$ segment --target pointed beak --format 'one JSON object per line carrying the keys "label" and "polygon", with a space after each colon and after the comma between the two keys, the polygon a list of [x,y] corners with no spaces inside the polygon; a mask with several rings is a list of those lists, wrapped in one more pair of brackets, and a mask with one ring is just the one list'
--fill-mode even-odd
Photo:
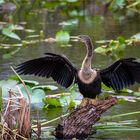
{"label": "pointed beak", "polygon": [[84,41],[78,36],[70,36],[71,39],[82,42]]}
{"label": "pointed beak", "polygon": [[70,36],[71,39],[75,39],[79,40],[80,38],[77,36]]}

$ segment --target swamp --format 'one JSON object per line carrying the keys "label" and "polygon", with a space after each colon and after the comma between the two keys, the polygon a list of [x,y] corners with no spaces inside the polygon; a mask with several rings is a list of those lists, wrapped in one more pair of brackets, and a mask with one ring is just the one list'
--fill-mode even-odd
{"label": "swamp", "polygon": [[[73,110],[73,108],[79,105],[83,97],[79,92],[77,85],[75,84],[68,88],[67,89],[62,87],[51,78],[32,76],[34,75],[18,75],[14,68],[19,64],[29,60],[45,56],[45,53],[50,53],[63,54],[73,63],[76,68],[80,68],[81,65],[86,52],[84,45],[75,38],[79,35],[89,35],[94,45],[92,68],[103,69],[117,60],[123,58],[136,58],[139,63],[140,61],[140,0],[55,0],[0,0],[0,82],[0,139],[24,139],[30,139],[51,140],[56,139],[54,133],[56,127],[63,117],[67,117]],[[140,139],[140,84],[136,83],[133,85],[118,92],[108,87],[102,83],[102,93],[99,98],[103,99],[111,96],[113,97],[117,97],[118,102],[101,115],[101,119],[92,126],[93,134],[88,136],[87,140],[132,140],[136,140]]]}

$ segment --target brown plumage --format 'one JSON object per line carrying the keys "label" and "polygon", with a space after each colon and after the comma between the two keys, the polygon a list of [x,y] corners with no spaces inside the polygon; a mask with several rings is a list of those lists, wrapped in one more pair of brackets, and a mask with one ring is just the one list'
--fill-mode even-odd
{"label": "brown plumage", "polygon": [[115,90],[118,91],[124,88],[134,84],[135,82],[140,83],[140,63],[135,60],[137,59],[133,58],[127,58],[118,60],[107,68],[102,70],[97,71],[93,68],[91,68],[92,55],[93,55],[92,49],[93,47],[92,42],[89,36],[84,35],[80,35],[79,37],[78,35],[79,40],[83,42],[87,48],[87,52],[82,64],[80,70],[76,69],[70,61],[64,56],[56,54],[50,53],[46,53],[44,57],[39,58],[27,61],[23,63],[18,65],[15,69],[19,74],[40,76],[48,78],[51,77],[58,83],[62,86],[66,88],[67,88],[73,84],[73,83],[77,83],[79,88],[80,93],[85,97],[83,98],[96,98],[97,95],[101,93],[101,82],[103,82],[106,86],[111,87]]}

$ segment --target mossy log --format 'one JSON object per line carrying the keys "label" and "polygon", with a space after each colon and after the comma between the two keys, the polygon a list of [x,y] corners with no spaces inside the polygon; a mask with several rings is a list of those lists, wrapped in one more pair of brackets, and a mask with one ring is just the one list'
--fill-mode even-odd
{"label": "mossy log", "polygon": [[86,106],[82,107],[79,107],[74,110],[68,117],[62,119],[60,123],[56,128],[55,133],[55,137],[62,140],[66,139],[66,140],[75,138],[78,139],[84,139],[88,137],[88,136],[92,134],[92,125],[94,125],[100,118],[102,113],[103,113],[112,106],[116,104],[117,104],[117,98],[113,97],[110,97],[103,100],[98,101],[98,103],[95,107],[90,101]]}

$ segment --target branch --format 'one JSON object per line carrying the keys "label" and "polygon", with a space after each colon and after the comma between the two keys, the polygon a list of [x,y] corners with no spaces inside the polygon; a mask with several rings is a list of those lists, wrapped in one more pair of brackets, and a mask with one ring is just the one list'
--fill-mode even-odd
{"label": "branch", "polygon": [[113,97],[110,97],[104,100],[99,101],[97,105],[95,107],[92,103],[88,103],[87,106],[83,106],[85,107],[75,109],[67,118],[63,118],[60,124],[56,127],[55,134],[54,134],[57,139],[70,139],[74,138],[81,139],[87,138],[91,133],[92,135],[92,125],[94,125],[100,118],[102,113],[103,113],[112,106],[116,104],[117,104],[117,98]]}

